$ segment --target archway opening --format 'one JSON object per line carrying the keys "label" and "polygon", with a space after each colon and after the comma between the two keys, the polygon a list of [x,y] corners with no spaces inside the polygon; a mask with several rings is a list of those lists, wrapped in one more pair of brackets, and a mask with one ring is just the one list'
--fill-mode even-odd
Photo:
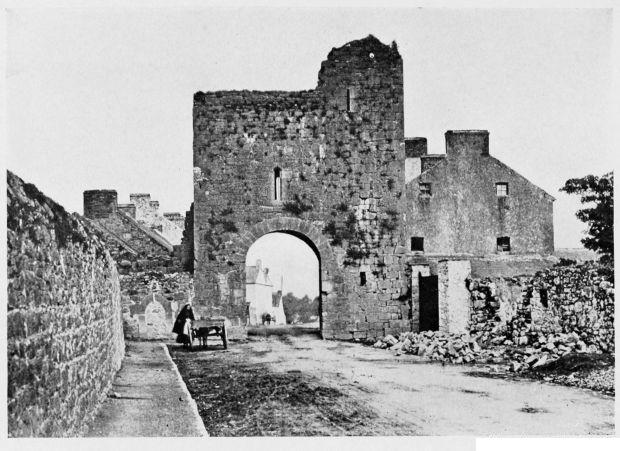
{"label": "archway opening", "polygon": [[247,324],[250,328],[267,328],[283,330],[321,331],[321,301],[320,254],[312,241],[304,235],[293,231],[282,230],[265,234],[251,245],[246,255],[246,288]]}

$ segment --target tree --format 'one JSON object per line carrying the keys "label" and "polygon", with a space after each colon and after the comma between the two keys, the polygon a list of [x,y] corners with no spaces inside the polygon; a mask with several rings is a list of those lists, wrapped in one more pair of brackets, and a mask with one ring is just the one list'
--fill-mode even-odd
{"label": "tree", "polygon": [[299,322],[302,323],[309,322],[311,317],[318,316],[319,308],[319,298],[317,297],[312,300],[305,294],[301,299],[296,297],[291,291],[282,297],[283,307],[287,323]]}
{"label": "tree", "polygon": [[588,225],[588,236],[581,240],[585,248],[598,252],[602,254],[601,261],[609,263],[613,262],[613,252],[614,248],[613,239],[613,171],[600,177],[589,175],[582,178],[569,179],[560,190],[570,194],[579,194],[581,198],[581,203],[590,205],[578,211],[575,216]]}

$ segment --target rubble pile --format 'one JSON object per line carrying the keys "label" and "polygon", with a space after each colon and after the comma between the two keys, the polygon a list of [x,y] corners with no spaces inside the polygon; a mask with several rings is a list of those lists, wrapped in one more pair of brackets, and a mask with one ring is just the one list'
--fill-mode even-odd
{"label": "rubble pile", "polygon": [[499,363],[503,361],[500,354],[494,351],[482,349],[476,340],[466,334],[451,334],[435,331],[427,331],[419,333],[407,332],[399,335],[398,339],[391,335],[381,338],[374,344],[374,348],[389,349],[398,353],[405,353],[412,354],[432,360],[447,361],[454,363],[469,363],[492,362]]}
{"label": "rubble pile", "polygon": [[444,361],[457,364],[470,363],[489,363],[506,365],[506,370],[514,372],[521,372],[544,365],[570,353],[602,353],[596,345],[586,345],[582,338],[574,332],[567,334],[539,334],[536,341],[528,346],[515,346],[512,340],[499,337],[491,340],[491,346],[482,347],[475,338],[465,334],[452,334],[436,331],[426,331],[419,333],[407,332],[399,335],[398,339],[391,335],[381,338],[374,343],[374,347],[403,353],[412,354],[431,360]]}

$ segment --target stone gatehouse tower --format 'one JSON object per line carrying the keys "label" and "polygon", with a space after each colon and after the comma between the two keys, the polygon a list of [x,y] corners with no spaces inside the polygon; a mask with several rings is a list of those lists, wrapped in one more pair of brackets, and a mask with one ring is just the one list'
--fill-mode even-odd
{"label": "stone gatehouse tower", "polygon": [[406,199],[406,180],[417,187],[422,165],[438,160],[418,150],[405,152],[402,59],[394,42],[389,47],[371,35],[332,50],[321,65],[316,90],[293,92],[222,91],[196,93],[194,98],[194,234],[196,306],[199,313],[226,316],[234,324],[245,325],[247,313],[245,298],[245,260],[248,249],[260,236],[275,232],[285,232],[301,238],[315,251],[320,263],[321,328],[324,338],[348,339],[372,337],[411,329],[414,324],[411,290],[411,259],[415,256],[409,246],[410,234],[420,233],[405,227],[413,212]]}

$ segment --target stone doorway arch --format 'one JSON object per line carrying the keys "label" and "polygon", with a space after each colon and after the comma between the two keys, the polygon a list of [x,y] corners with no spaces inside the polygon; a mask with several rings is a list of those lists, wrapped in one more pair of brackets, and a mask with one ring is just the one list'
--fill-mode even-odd
{"label": "stone doorway arch", "polygon": [[322,223],[290,217],[276,217],[259,222],[228,236],[227,240],[212,258],[205,261],[204,273],[205,278],[199,281],[200,289],[197,293],[197,309],[201,317],[220,315],[226,317],[233,327],[245,327],[247,320],[247,309],[245,300],[246,280],[245,264],[249,248],[262,236],[276,232],[288,234],[297,237],[307,244],[316,255],[319,265],[319,322],[322,335],[326,338],[334,338],[338,330],[342,329],[341,318],[347,308],[342,270],[338,267],[335,253],[327,238],[321,231]]}
{"label": "stone doorway arch", "polygon": [[[329,324],[330,314],[329,301],[337,298],[337,286],[342,277],[334,277],[338,271],[335,256],[327,238],[323,235],[319,227],[315,226],[312,222],[296,218],[275,218],[261,221],[240,234],[237,244],[239,254],[246,256],[250,248],[259,238],[272,233],[284,233],[295,237],[303,241],[313,252],[317,257],[319,268],[319,321],[321,333],[323,335],[326,318]],[[245,270],[241,279],[245,288]]]}

